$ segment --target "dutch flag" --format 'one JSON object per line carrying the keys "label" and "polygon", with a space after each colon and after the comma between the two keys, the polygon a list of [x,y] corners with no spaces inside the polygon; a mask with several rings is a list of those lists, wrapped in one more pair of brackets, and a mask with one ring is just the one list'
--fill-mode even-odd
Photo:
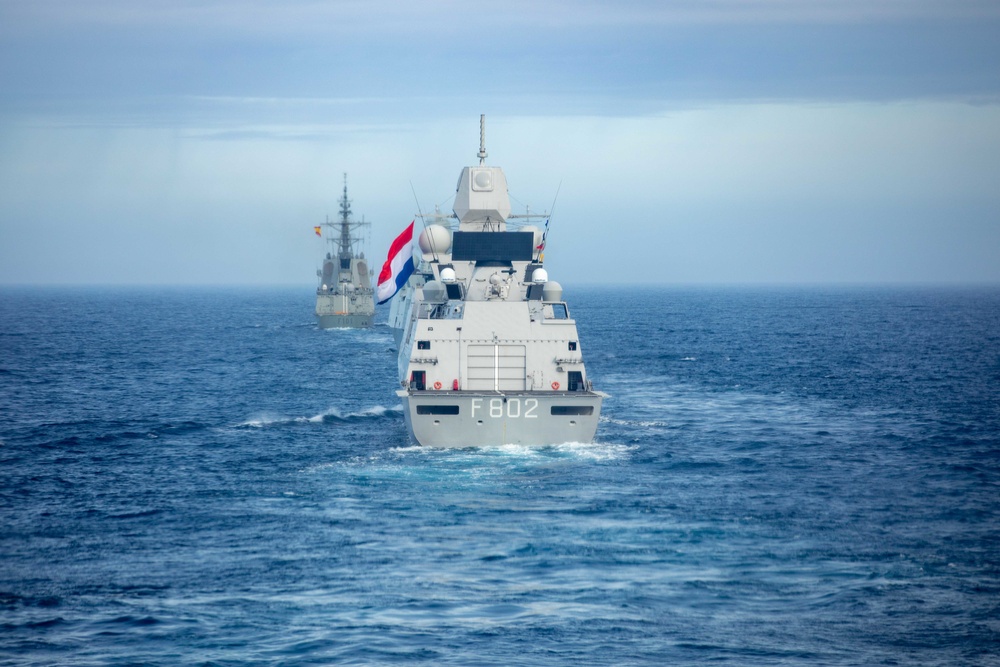
{"label": "dutch flag", "polygon": [[406,282],[414,270],[412,245],[414,222],[412,220],[405,230],[392,242],[385,262],[379,276],[377,290],[378,303],[382,304],[391,299]]}

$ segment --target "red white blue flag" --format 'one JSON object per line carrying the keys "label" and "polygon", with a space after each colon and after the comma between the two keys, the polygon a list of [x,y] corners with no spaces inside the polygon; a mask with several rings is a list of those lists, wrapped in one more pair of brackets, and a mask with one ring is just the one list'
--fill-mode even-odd
{"label": "red white blue flag", "polygon": [[414,220],[407,227],[392,243],[378,279],[377,292],[378,303],[382,304],[391,299],[406,282],[414,270],[412,245]]}

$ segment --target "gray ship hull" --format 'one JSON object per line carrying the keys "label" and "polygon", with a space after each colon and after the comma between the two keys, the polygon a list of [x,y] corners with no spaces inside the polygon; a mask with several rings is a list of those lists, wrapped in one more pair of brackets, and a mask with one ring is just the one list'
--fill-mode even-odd
{"label": "gray ship hull", "polygon": [[367,328],[373,325],[374,316],[370,314],[334,314],[332,315],[317,315],[317,324],[320,329],[343,328]]}
{"label": "gray ship hull", "polygon": [[515,392],[437,391],[398,390],[397,394],[403,403],[405,422],[411,439],[422,447],[459,448],[508,445],[544,446],[573,442],[593,442],[605,393],[594,391],[581,392],[535,391]]}
{"label": "gray ship hull", "polygon": [[323,293],[317,294],[316,313],[318,327],[322,329],[337,328],[365,328],[373,326],[374,314],[374,302],[371,290],[359,290],[349,295],[336,293],[328,294]]}

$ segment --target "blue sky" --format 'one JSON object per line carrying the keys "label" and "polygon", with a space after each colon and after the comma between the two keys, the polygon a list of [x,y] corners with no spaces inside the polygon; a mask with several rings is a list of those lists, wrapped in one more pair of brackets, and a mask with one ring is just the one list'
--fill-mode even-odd
{"label": "blue sky", "polygon": [[449,209],[457,176],[478,152],[480,112],[487,114],[488,163],[505,167],[516,210],[555,208],[546,261],[551,275],[565,284],[610,282],[715,283],[1000,283],[1000,2],[726,0],[678,2],[419,2],[231,2],[216,0],[0,0],[0,283],[95,284],[312,284],[322,248],[310,228],[335,212],[345,171],[355,212],[373,222],[369,252],[379,264],[391,239],[420,207]]}

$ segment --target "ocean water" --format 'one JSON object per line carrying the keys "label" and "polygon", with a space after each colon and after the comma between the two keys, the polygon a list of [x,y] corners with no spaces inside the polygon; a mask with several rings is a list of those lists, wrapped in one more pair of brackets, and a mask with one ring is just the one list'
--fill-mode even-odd
{"label": "ocean water", "polygon": [[0,665],[1000,665],[1000,288],[792,288],[788,289],[572,288],[565,289],[592,381],[609,394],[595,444],[568,443],[537,449],[510,447],[441,451],[410,446],[396,397],[392,334],[383,324],[370,331],[317,330],[309,290],[3,288],[0,299]]}

